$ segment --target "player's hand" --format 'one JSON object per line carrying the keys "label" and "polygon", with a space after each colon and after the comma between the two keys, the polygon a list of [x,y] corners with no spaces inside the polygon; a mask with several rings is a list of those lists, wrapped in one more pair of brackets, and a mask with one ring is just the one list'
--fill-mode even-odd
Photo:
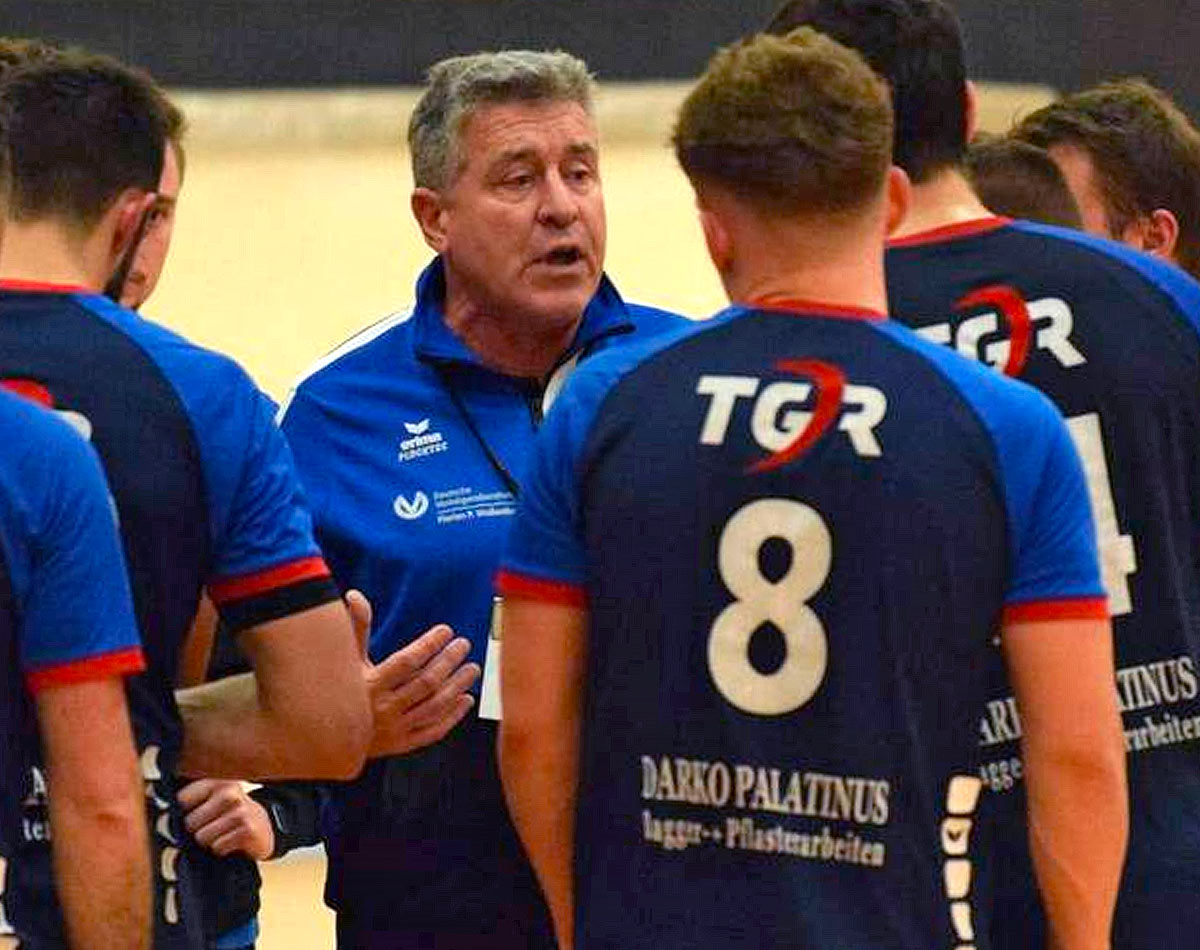
{"label": "player's hand", "polygon": [[247,794],[239,781],[203,779],[189,783],[180,790],[177,797],[185,812],[185,825],[199,844],[221,857],[239,852],[259,861],[269,859],[275,848],[274,832],[264,808]]}
{"label": "player's hand", "polygon": [[[481,675],[478,664],[465,662],[471,644],[464,638],[455,638],[451,627],[441,624],[433,627],[414,641],[377,664],[367,663],[366,678],[374,715],[374,732],[368,755],[375,757],[403,754],[428,746],[440,740],[468,714],[475,699],[467,692]],[[371,623],[370,605],[360,592],[349,591],[346,600],[356,632],[362,638]]]}

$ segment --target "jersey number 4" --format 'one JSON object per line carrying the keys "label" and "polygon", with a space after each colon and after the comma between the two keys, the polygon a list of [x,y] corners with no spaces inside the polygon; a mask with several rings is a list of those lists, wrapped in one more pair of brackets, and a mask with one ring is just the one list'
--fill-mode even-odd
{"label": "jersey number 4", "polygon": [[[793,500],[773,498],[747,503],[730,518],[720,537],[717,566],[724,584],[735,599],[716,618],[710,632],[707,653],[709,669],[716,688],[729,703],[746,712],[764,716],[790,714],[810,700],[823,682],[827,666],[828,646],[824,626],[808,604],[826,582],[832,563],[832,536],[822,517],[811,507]],[[749,659],[753,634],[766,622],[774,626],[783,638],[785,649],[783,661],[773,672],[760,672]],[[776,581],[762,574],[759,557],[763,545],[774,537],[783,540],[790,548],[790,564],[786,573]]]}
{"label": "jersey number 4", "polygon": [[1067,419],[1067,425],[1084,469],[1094,516],[1103,582],[1108,596],[1110,613],[1113,617],[1131,613],[1132,605],[1128,576],[1137,570],[1136,552],[1133,539],[1120,531],[1099,416],[1095,412]]}

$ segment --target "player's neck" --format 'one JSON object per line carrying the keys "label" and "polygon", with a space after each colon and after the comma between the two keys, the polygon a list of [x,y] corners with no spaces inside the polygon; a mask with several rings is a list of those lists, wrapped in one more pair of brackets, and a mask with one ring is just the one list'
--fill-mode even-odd
{"label": "player's neck", "polygon": [[8,220],[0,246],[0,280],[33,282],[86,288],[99,291],[107,280],[107,258],[99,251],[97,235],[81,239],[57,222],[42,220],[27,222],[15,222]]}
{"label": "player's neck", "polygon": [[733,266],[722,278],[729,299],[736,304],[801,301],[883,312],[887,310],[886,286],[882,256],[882,242],[858,242],[842,249],[789,247],[781,254],[751,251],[744,258],[746,266]]}
{"label": "player's neck", "polygon": [[910,210],[899,227],[890,237],[900,239],[947,226],[989,217],[991,213],[976,196],[963,174],[956,169],[951,169],[938,174],[928,181],[912,186]]}

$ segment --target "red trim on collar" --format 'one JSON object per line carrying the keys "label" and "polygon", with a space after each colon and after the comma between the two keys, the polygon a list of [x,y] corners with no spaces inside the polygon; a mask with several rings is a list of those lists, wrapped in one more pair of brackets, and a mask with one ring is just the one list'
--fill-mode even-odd
{"label": "red trim on collar", "polygon": [[61,284],[48,282],[21,280],[0,280],[0,291],[21,292],[39,292],[69,294],[80,293],[88,294],[96,292],[89,288],[75,284]]}
{"label": "red trim on collar", "polygon": [[877,322],[886,321],[887,314],[867,308],[852,307],[796,298],[783,298],[770,300],[750,300],[743,304],[746,308],[771,312],[791,313],[800,316],[814,316]]}
{"label": "red trim on collar", "polygon": [[1000,216],[990,216],[946,225],[887,242],[887,248],[900,248],[926,245],[948,240],[967,237],[990,232],[1013,223],[1011,218]]}

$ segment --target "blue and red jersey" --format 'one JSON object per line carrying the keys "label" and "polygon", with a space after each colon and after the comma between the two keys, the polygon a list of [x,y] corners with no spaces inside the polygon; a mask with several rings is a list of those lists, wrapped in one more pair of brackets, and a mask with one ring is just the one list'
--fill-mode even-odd
{"label": "blue and red jersey", "polygon": [[572,378],[541,432],[498,584],[502,594],[586,606],[589,619],[576,846],[576,933],[580,948],[730,946],[951,948],[975,942],[987,910],[985,842],[974,821],[981,791],[976,723],[986,695],[990,642],[1002,620],[1105,616],[1084,478],[1062,420],[1045,397],[921,340],[877,314],[799,302],[778,307],[738,307],[669,341],[599,357]]}
{"label": "blue and red jersey", "polygon": [[[1112,609],[1118,670],[1116,685],[1129,754],[1131,828],[1114,947],[1191,948],[1200,916],[1200,577],[1200,287],[1180,270],[1112,242],[1057,228],[992,217],[896,241],[887,252],[888,295],[894,317],[929,338],[1029,383],[1048,395],[1064,415],[1088,476],[1104,577]],[[996,684],[980,729],[986,783],[998,794],[997,807],[1007,826],[998,843],[1007,850],[1002,893],[1036,903],[1023,830],[1024,801],[1018,745],[1020,721],[997,656]],[[1039,915],[1013,912],[998,924],[1018,928],[1001,946],[1024,947],[1037,940],[1024,926]]]}
{"label": "blue and red jersey", "polygon": [[94,454],[68,425],[10,395],[0,394],[0,543],[0,676],[4,684],[0,701],[0,854],[12,853],[26,835],[46,836],[43,764],[33,698],[42,690],[136,673],[145,667],[106,483]]}
{"label": "blue and red jersey", "polygon": [[[199,947],[201,939],[193,894],[178,847],[184,832],[173,789],[182,728],[174,700],[179,656],[205,587],[233,633],[333,599],[339,596],[315,542],[286,443],[274,424],[272,404],[233,361],[198,347],[95,294],[76,288],[18,283],[0,284],[0,384],[54,410],[89,438],[102,462],[114,500],[148,669],[129,683],[130,708],[145,775],[157,851],[156,947]],[[48,940],[60,939],[60,922],[49,895],[49,851],[44,841],[28,840],[10,854],[7,894],[11,920],[19,933]]]}

